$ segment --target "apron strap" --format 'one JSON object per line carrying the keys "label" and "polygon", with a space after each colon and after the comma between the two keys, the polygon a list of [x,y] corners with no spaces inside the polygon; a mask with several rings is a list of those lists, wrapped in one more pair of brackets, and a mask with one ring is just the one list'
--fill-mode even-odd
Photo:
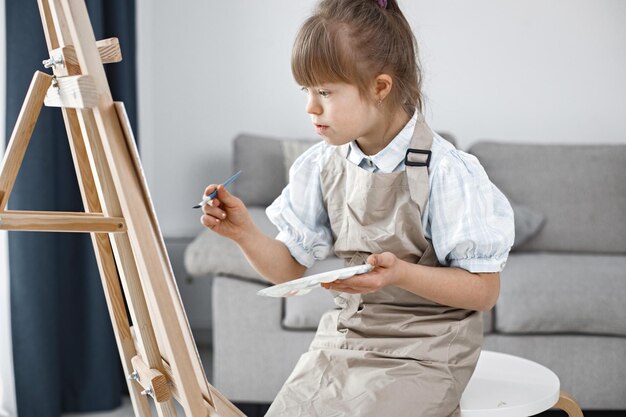
{"label": "apron strap", "polygon": [[431,157],[431,150],[433,138],[433,132],[425,122],[422,114],[418,113],[415,127],[411,141],[405,157],[406,171],[411,198],[419,207],[420,211],[420,215],[424,212],[425,206],[428,200],[429,192],[429,180],[428,169]]}

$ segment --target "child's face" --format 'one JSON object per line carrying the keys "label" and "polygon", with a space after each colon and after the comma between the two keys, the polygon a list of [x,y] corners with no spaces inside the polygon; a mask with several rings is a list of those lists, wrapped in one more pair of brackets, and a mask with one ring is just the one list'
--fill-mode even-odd
{"label": "child's face", "polygon": [[316,132],[329,144],[338,146],[366,136],[370,135],[380,115],[374,103],[362,97],[357,87],[353,85],[344,83],[328,83],[318,86],[302,88],[308,95],[306,110],[310,116]]}

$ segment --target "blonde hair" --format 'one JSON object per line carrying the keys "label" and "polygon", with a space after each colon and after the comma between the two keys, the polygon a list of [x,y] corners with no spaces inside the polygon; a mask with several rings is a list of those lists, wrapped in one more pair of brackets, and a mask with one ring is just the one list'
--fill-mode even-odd
{"label": "blonde hair", "polygon": [[399,8],[396,0],[388,0],[385,7],[381,7],[377,0],[321,0],[313,14],[303,24],[294,43],[291,63],[293,76],[297,83],[304,86],[316,86],[330,82],[343,82],[357,86],[362,96],[369,97],[368,91],[377,75],[384,73],[389,74],[393,80],[393,86],[388,98],[389,110],[400,106],[410,115],[423,108],[423,98],[421,90],[421,70],[417,54],[417,42],[408,22]]}

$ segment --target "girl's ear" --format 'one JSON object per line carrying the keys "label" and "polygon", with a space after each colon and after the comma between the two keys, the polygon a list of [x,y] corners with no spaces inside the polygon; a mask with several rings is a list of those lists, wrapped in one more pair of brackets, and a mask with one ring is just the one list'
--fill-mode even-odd
{"label": "girl's ear", "polygon": [[393,80],[391,76],[383,73],[377,76],[374,81],[374,94],[377,101],[381,101],[385,99],[390,92],[393,84]]}

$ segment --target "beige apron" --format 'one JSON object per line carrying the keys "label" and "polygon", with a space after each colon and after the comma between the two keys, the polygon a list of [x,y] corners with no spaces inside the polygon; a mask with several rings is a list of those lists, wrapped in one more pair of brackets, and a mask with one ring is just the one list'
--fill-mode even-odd
{"label": "beige apron", "polygon": [[[397,287],[389,286],[371,294],[336,293],[334,299],[338,308],[324,314],[308,352],[302,355],[294,370],[274,401],[266,416],[373,417],[442,417],[458,415],[460,397],[473,371],[478,358],[482,341],[482,319],[477,312],[440,305]],[[424,159],[428,153],[416,152],[407,153],[406,171],[392,173],[368,172],[347,161],[348,144],[336,148],[321,174],[322,191],[335,243],[335,253],[349,265],[362,264],[370,253],[393,252],[400,260],[438,267],[436,255],[429,240],[424,237],[421,216],[429,194],[428,168]],[[410,144],[410,149],[431,150],[433,134],[420,116]]]}

